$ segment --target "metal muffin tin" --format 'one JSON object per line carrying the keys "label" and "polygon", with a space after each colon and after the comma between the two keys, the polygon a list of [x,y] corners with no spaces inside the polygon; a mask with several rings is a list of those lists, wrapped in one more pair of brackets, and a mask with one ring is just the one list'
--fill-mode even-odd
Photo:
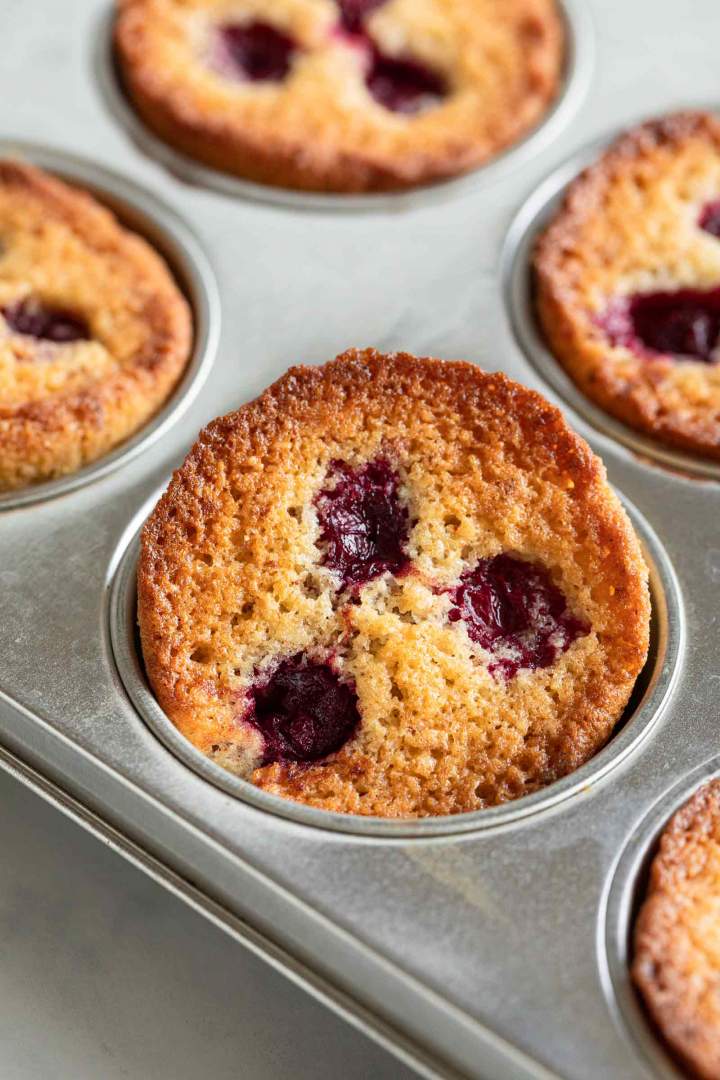
{"label": "metal muffin tin", "polygon": [[[197,347],[187,378],[166,410],[133,441],[83,474],[2,500],[0,518],[0,767],[6,768],[426,1076],[499,1080],[671,1076],[673,1067],[644,1018],[626,976],[630,924],[656,834],[679,802],[718,767],[716,619],[720,586],[719,490],[716,467],[657,448],[593,412],[540,347],[529,310],[527,256],[532,235],[559,189],[588,158],[578,147],[644,116],[707,100],[715,90],[715,0],[697,0],[689,21],[670,0],[593,0],[599,57],[582,113],[576,113],[593,49],[587,9],[577,0],[565,7],[576,38],[565,101],[534,137],[473,176],[407,196],[360,200],[259,191],[195,166],[182,170],[169,150],[158,157],[121,100],[111,103],[107,3],[101,0],[38,1],[43,19],[11,19],[11,45],[0,71],[0,90],[15,103],[1,151],[20,154],[94,191],[164,251],[195,309]],[[132,581],[137,528],[203,424],[259,392],[291,363],[324,361],[351,344],[467,358],[538,388],[557,403],[605,460],[611,481],[624,496],[653,568],[653,653],[624,723],[604,751],[566,780],[505,808],[426,822],[383,822],[324,815],[263,794],[207,763],[178,737],[147,692],[134,638]],[[635,42],[642,38],[655,67],[639,79]],[[215,278],[192,233],[211,257]]]}

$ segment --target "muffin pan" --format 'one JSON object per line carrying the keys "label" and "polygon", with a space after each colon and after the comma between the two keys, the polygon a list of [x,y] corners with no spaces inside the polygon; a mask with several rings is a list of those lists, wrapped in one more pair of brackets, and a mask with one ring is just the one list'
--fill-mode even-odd
{"label": "muffin pan", "polygon": [[[356,205],[357,200],[297,197],[261,191],[199,171],[161,168],[145,135],[130,143],[107,110],[108,5],[77,0],[72,20],[61,5],[46,5],[45,20],[26,20],[17,33],[31,60],[52,37],[59,51],[51,64],[20,63],[0,74],[0,86],[17,101],[16,128],[61,138],[85,157],[10,141],[1,144],[99,195],[162,250],[195,307],[196,352],[184,384],[163,413],[131,443],[82,474],[4,499],[0,516],[0,657],[0,764],[426,1076],[523,1080],[674,1075],[629,986],[626,973],[629,924],[647,853],[672,810],[717,765],[716,622],[720,584],[719,489],[715,468],[631,438],[572,394],[552,360],[527,344],[535,336],[527,288],[527,250],[539,219],[585,158],[570,158],[594,134],[637,121],[639,111],[671,111],[682,105],[668,72],[703,47],[708,61],[683,70],[683,92],[707,93],[714,73],[713,36],[696,33],[697,20],[717,18],[713,0],[698,0],[690,42],[672,4],[623,6],[624,30],[618,38],[607,3],[594,0],[602,47],[612,52],[598,67],[582,126],[572,116],[591,52],[587,13],[578,1],[567,5],[576,51],[565,100],[534,138],[474,175],[427,192],[363,202],[364,215],[319,212]],[[291,363],[327,360],[350,344],[469,358],[534,386],[567,408],[570,421],[602,456],[643,540],[652,569],[654,628],[651,658],[623,724],[606,748],[578,772],[523,801],[450,820],[356,822],[283,803],[213,769],[177,737],[147,691],[135,643],[132,587],[137,529],[204,422],[255,395]],[[646,93],[636,76],[636,22],[658,62]],[[212,276],[192,233],[212,256],[222,300],[222,332]],[[211,376],[200,386],[217,345]],[[158,189],[175,210],[148,193]]]}

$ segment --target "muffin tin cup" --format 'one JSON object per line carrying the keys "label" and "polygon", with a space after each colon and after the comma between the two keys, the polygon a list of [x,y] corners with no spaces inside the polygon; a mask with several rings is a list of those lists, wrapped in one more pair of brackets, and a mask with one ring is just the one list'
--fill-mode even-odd
{"label": "muffin tin cup", "polygon": [[584,0],[558,0],[565,24],[567,47],[566,63],[560,93],[538,124],[518,140],[489,161],[466,174],[399,192],[368,194],[339,194],[307,192],[256,183],[213,168],[191,158],[162,140],[139,117],[125,93],[113,46],[114,13],[110,9],[104,16],[98,33],[95,66],[98,83],[108,109],[140,149],[182,180],[228,196],[299,209],[319,211],[379,211],[400,210],[473,193],[532,160],[562,132],[579,108],[591,84],[595,52],[593,26]]}
{"label": "muffin tin cup", "polygon": [[162,743],[187,766],[224,791],[261,809],[306,825],[367,837],[390,838],[436,837],[496,829],[517,824],[591,789],[639,748],[660,719],[674,689],[681,670],[685,638],[685,622],[679,586],[667,555],[648,523],[631,504],[623,503],[639,536],[650,571],[652,610],[650,653],[621,722],[608,744],[576,771],[534,793],[496,807],[460,814],[418,819],[393,819],[337,813],[310,807],[263,791],[212,762],[181,735],[156,701],[147,683],[138,637],[136,584],[139,552],[139,529],[159,498],[160,491],[144,506],[130,525],[113,559],[113,582],[109,597],[109,633],[115,662],[120,679],[135,709]]}
{"label": "muffin tin cup", "polygon": [[585,168],[594,163],[620,132],[616,131],[612,137],[596,141],[564,162],[547,177],[526,201],[515,217],[508,232],[502,256],[502,275],[506,302],[516,340],[527,358],[545,382],[568,405],[595,428],[629,449],[639,460],[654,462],[681,474],[720,481],[720,463],[663,444],[623,423],[594,403],[581,391],[546,345],[534,311],[532,269],[533,248],[536,238],[558,209],[568,186]]}
{"label": "muffin tin cup", "polygon": [[0,511],[24,507],[73,491],[122,467],[163,436],[189,407],[205,380],[213,360],[219,338],[220,306],[214,275],[200,244],[186,224],[165,203],[136,183],[91,161],[53,148],[19,140],[0,140],[0,156],[28,161],[67,182],[86,190],[116,215],[122,224],[144,237],[165,259],[179,287],[190,304],[194,331],[192,349],[188,363],[178,384],[160,410],[132,436],[114,449],[76,472],[18,490],[0,494]]}
{"label": "muffin tin cup", "polygon": [[669,788],[633,826],[609,876],[599,911],[597,942],[598,960],[606,1001],[617,1025],[632,1047],[644,1057],[653,1074],[661,1080],[680,1080],[685,1075],[674,1061],[646,1012],[630,978],[630,966],[632,962],[632,941],[636,917],[645,896],[650,865],[656,853],[661,835],[675,812],[689,800],[699,787],[720,775],[720,757],[715,756],[691,771]]}

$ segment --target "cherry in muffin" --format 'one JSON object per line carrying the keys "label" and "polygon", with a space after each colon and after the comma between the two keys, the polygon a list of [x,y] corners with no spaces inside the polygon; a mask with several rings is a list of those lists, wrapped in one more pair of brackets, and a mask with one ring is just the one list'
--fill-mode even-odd
{"label": "cherry in muffin", "polygon": [[37,339],[59,343],[64,343],[91,339],[91,333],[84,318],[70,311],[52,306],[34,297],[25,297],[6,305],[0,309],[6,328],[12,333]]}
{"label": "cherry in muffin", "polygon": [[360,720],[354,688],[334,671],[330,663],[313,661],[301,654],[282,661],[272,673],[255,681],[251,689],[251,704],[244,719],[263,735],[263,764],[320,761],[341,748],[354,733]]}
{"label": "cherry in muffin", "polygon": [[459,584],[450,590],[453,603],[447,617],[454,622],[464,620],[470,638],[482,645],[492,658],[488,664],[489,671],[509,679],[522,668],[532,669],[548,667],[582,635],[589,633],[590,625],[568,611],[566,599],[560,589],[554,584],[545,568],[505,553],[489,558],[482,559],[462,575]]}
{"label": "cherry in muffin", "polygon": [[296,47],[291,37],[265,22],[256,21],[248,23],[224,23],[217,30],[215,45],[215,64],[222,73],[248,82],[280,82],[288,76]]}
{"label": "cherry in muffin", "polygon": [[407,507],[402,504],[399,494],[399,478],[385,459],[379,458],[355,469],[340,461],[331,463],[328,476],[329,486],[322,489],[315,499],[320,541],[324,551],[322,562],[338,575],[343,586],[359,586],[385,572],[400,574],[408,566],[407,543],[409,528]]}

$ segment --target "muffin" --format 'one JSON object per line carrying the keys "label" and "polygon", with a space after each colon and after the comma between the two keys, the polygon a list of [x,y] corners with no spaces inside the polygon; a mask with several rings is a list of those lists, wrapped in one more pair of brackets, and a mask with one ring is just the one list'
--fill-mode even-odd
{"label": "muffin", "polygon": [[647,894],[637,919],[632,976],[650,1014],[673,1053],[691,1075],[707,1080],[720,1079],[720,1002],[717,991],[720,962],[720,781],[714,780],[701,787],[673,817],[661,837],[659,850],[652,864]]}
{"label": "muffin", "polygon": [[0,491],[9,491],[76,471],[106,453],[138,430],[168,398],[188,360],[192,332],[189,308],[160,257],[138,236],[123,228],[109,211],[86,194],[29,165],[15,161],[0,161]]}
{"label": "muffin", "polygon": [[207,426],[143,529],[138,579],[139,621],[145,668],[158,701],[180,732],[213,761],[268,792],[326,810],[389,817],[420,817],[478,810],[531,792],[580,766],[606,741],[622,713],[647,654],[649,614],[647,574],[639,543],[597,457],[544,399],[501,375],[488,375],[473,364],[351,350],[325,366],[293,368],[258,399]]}
{"label": "muffin", "polygon": [[569,187],[561,208],[536,245],[537,312],[549,347],[581,390],[610,414],[656,440],[710,458],[720,459],[720,136],[720,120],[702,113],[683,113],[641,125],[621,137]]}
{"label": "muffin", "polygon": [[260,183],[311,191],[360,192],[399,189],[451,176],[480,165],[517,140],[539,121],[558,93],[564,64],[564,28],[555,0],[241,0],[119,0],[115,42],[122,78],[130,99],[146,124],[169,144],[210,166]]}

